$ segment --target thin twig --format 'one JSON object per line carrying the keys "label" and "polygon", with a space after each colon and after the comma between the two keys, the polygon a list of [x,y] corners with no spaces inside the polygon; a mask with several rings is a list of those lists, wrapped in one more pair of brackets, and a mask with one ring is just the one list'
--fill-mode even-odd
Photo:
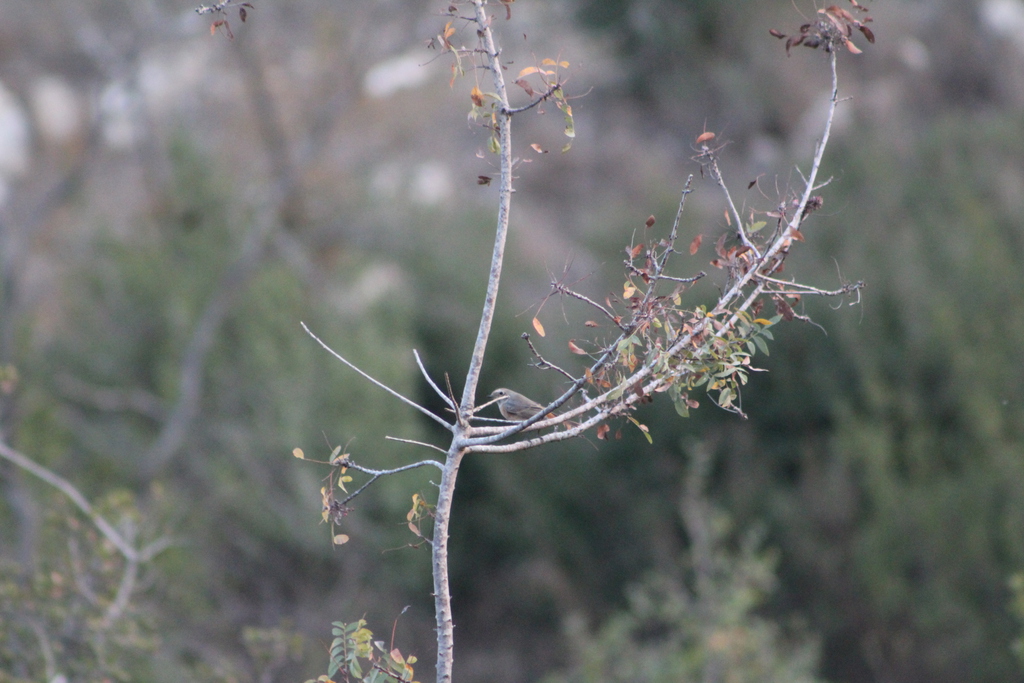
{"label": "thin twig", "polygon": [[421,373],[428,383],[449,407],[454,410],[456,407],[455,403],[447,396],[442,392],[429,375],[425,368],[417,350],[413,348],[413,354]]}
{"label": "thin twig", "polygon": [[796,282],[782,280],[765,275],[759,275],[758,279],[772,283],[789,289],[778,291],[773,290],[773,293],[782,295],[795,294],[812,294],[831,297],[849,294],[866,286],[863,280],[852,283],[845,284],[841,288],[833,290],[826,290]]}
{"label": "thin twig", "polygon": [[516,108],[503,108],[502,111],[505,115],[511,116],[526,111],[535,107],[544,101],[548,99],[562,86],[557,81],[555,84],[551,85],[547,92],[540,96],[532,102],[524,106]]}
{"label": "thin twig", "polygon": [[636,275],[641,276],[647,275],[651,279],[651,284],[647,291],[653,294],[656,281],[663,280],[676,282],[686,284],[691,284],[706,276],[706,272],[700,271],[697,275],[686,278],[664,275],[653,275],[647,274],[644,270],[639,268],[628,261],[623,261],[625,267],[631,272]]}
{"label": "thin twig", "polygon": [[357,366],[352,363],[335,351],[309,330],[305,323],[300,321],[300,324],[305,331],[326,350],[347,366],[375,385],[389,393],[403,402],[424,414],[443,426],[450,431],[453,431],[453,426],[445,421],[440,417],[406,397],[370,375]]}
{"label": "thin twig", "polygon": [[103,631],[108,629],[124,614],[135,588],[138,577],[139,565],[139,556],[126,560],[126,565],[114,599],[105,612],[100,627]]}
{"label": "thin twig", "polygon": [[728,206],[737,225],[737,232],[742,243],[751,249],[760,260],[760,252],[747,235],[742,223],[742,219],[732,199],[727,186],[723,178],[717,162],[717,156],[714,150],[710,150],[705,147],[705,153],[709,157],[710,161],[711,176],[719,186],[725,197]]}
{"label": "thin twig", "polygon": [[706,271],[700,271],[697,275],[684,278],[660,274],[657,278],[659,280],[665,280],[685,284],[691,284],[707,276]]}
{"label": "thin twig", "polygon": [[388,470],[375,470],[358,465],[350,460],[345,458],[340,464],[340,466],[350,468],[371,475],[371,479],[365,483],[358,489],[339,503],[345,505],[356,497],[381,477],[391,475],[429,465],[435,466],[444,471],[444,466],[440,463],[433,460],[426,460],[396,468]]}
{"label": "thin twig", "polygon": [[621,321],[621,317],[615,315],[605,307],[586,296],[570,289],[560,282],[553,282],[552,287],[555,291],[577,299],[586,303],[597,309],[604,315],[614,324],[624,331],[628,328]]}
{"label": "thin twig", "polygon": [[427,447],[442,453],[447,453],[444,449],[429,443],[408,439],[390,436],[384,436],[385,440],[387,440]]}
{"label": "thin twig", "polygon": [[543,369],[552,369],[560,373],[571,381],[576,381],[576,377],[560,367],[543,358],[532,343],[531,337],[529,333],[524,333],[520,336],[526,341],[529,348],[537,360],[536,367]]}

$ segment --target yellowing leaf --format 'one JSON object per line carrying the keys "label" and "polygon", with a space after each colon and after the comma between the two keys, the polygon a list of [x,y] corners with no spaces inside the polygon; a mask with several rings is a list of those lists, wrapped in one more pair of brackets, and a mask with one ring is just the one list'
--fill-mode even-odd
{"label": "yellowing leaf", "polygon": [[573,340],[569,340],[568,345],[570,351],[575,354],[580,355],[587,355],[587,352],[575,344]]}
{"label": "yellowing leaf", "polygon": [[333,543],[337,545],[341,545],[348,542],[350,540],[348,535],[342,534],[338,534],[333,537]]}
{"label": "yellowing leaf", "polygon": [[519,79],[537,72],[540,70],[534,66],[529,66],[531,67],[526,67],[521,70],[517,77]]}
{"label": "yellowing leaf", "polygon": [[483,107],[483,94],[478,87],[474,86],[471,91],[470,97],[474,105],[478,107]]}
{"label": "yellowing leaf", "polygon": [[292,452],[293,456],[299,459],[304,459],[304,453],[302,449],[300,448],[294,448]]}
{"label": "yellowing leaf", "polygon": [[533,317],[532,323],[534,328],[541,337],[544,337],[545,335],[544,327],[543,326],[537,317]]}

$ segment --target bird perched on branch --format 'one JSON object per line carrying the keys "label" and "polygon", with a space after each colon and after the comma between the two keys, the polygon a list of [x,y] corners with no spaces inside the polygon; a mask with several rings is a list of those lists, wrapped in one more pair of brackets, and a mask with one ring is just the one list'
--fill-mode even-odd
{"label": "bird perched on branch", "polygon": [[490,393],[490,398],[496,398],[498,407],[501,414],[506,420],[515,421],[524,421],[541,412],[544,406],[514,391],[504,388],[499,388]]}

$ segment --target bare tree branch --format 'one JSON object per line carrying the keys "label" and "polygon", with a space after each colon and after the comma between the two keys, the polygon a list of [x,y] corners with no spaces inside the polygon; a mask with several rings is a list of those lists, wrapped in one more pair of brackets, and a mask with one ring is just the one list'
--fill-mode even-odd
{"label": "bare tree branch", "polygon": [[430,418],[450,431],[454,430],[453,426],[438,416],[373,377],[349,361],[334,350],[309,330],[303,321],[299,323],[306,332],[306,333],[337,359],[369,381]]}
{"label": "bare tree branch", "polygon": [[[149,561],[160,552],[174,544],[170,537],[163,537],[140,549],[136,548],[135,527],[131,522],[124,533],[120,532],[105,518],[99,514],[75,486],[49,469],[42,466],[0,440],[0,456],[34,475],[62,492],[89,520],[118,551],[126,561],[114,600],[109,604],[99,625],[101,631],[107,630],[124,614],[137,584],[140,565]],[[88,597],[91,591],[85,590],[82,595]]]}
{"label": "bare tree branch", "polygon": [[0,440],[0,456],[34,475],[62,492],[78,507],[125,558],[132,559],[137,557],[137,551],[103,516],[96,512],[92,506],[74,485],[50,470],[38,464],[29,458],[7,445],[4,441]]}
{"label": "bare tree branch", "polygon": [[445,466],[435,460],[426,460],[387,470],[377,470],[361,466],[346,458],[338,465],[371,475],[371,479],[365,483],[358,489],[340,502],[342,506],[354,499],[377,480],[382,477],[396,474],[425,466],[435,466],[443,472]]}

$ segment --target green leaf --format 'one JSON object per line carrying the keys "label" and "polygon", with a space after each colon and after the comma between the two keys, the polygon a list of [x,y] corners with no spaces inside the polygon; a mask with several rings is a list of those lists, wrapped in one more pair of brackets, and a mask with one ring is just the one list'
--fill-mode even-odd
{"label": "green leaf", "polygon": [[754,341],[763,354],[769,355],[769,349],[767,344],[762,337],[761,335],[754,337]]}
{"label": "green leaf", "polygon": [[734,397],[733,391],[729,387],[725,387],[727,388],[722,389],[719,395],[719,405],[723,407],[727,407],[731,404]]}
{"label": "green leaf", "polygon": [[686,402],[681,400],[676,400],[673,404],[677,413],[682,417],[687,418],[689,417],[689,408],[686,404]]}
{"label": "green leaf", "polygon": [[627,419],[635,425],[644,435],[648,441],[649,444],[653,444],[653,440],[651,436],[647,427],[631,416],[627,416]]}

